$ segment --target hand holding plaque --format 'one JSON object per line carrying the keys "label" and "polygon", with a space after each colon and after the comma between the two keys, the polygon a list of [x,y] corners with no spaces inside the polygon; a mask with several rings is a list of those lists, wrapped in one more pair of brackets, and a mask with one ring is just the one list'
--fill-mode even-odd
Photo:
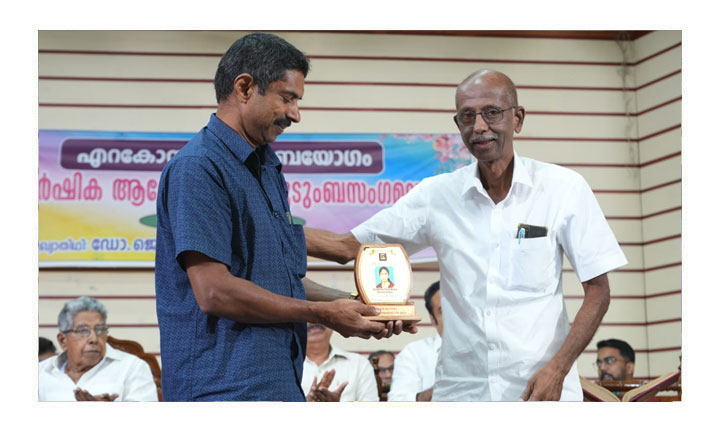
{"label": "hand holding plaque", "polygon": [[403,247],[398,244],[361,244],[355,263],[355,279],[358,292],[366,304],[371,305],[381,310],[380,316],[364,317],[374,321],[391,321],[402,320],[404,324],[412,324],[420,321],[421,317],[417,316],[414,304],[408,302],[412,284],[412,272],[408,257]]}

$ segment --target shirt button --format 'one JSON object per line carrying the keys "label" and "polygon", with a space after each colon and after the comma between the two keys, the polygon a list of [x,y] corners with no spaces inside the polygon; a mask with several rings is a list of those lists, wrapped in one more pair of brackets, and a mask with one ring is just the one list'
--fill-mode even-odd
{"label": "shirt button", "polygon": [[490,310],[486,310],[486,316],[490,316],[491,315],[491,311]]}
{"label": "shirt button", "polygon": [[490,350],[495,350],[496,347],[495,344],[490,344],[489,347]]}
{"label": "shirt button", "polygon": [[273,215],[275,218],[279,218],[279,214],[276,210],[275,212],[274,210]]}

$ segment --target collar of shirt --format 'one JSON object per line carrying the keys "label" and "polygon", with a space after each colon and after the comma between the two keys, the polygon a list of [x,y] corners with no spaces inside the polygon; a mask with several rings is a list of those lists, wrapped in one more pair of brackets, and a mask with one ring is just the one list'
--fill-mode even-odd
{"label": "collar of shirt", "polygon": [[[230,151],[247,165],[254,165],[253,169],[258,165],[267,165],[274,166],[278,171],[281,171],[282,165],[279,159],[270,146],[266,145],[259,148],[255,149],[235,131],[227,125],[213,113],[207,126],[208,130],[227,146]],[[257,155],[257,158],[249,158],[253,154]]]}
{"label": "collar of shirt", "polygon": [[349,358],[348,357],[347,352],[339,348],[330,345],[330,351],[328,357],[320,366],[329,362],[335,357]]}
{"label": "collar of shirt", "polygon": [[[326,364],[332,361],[336,357],[344,358],[348,358],[348,352],[334,346],[330,345],[330,350],[327,359],[320,364],[316,364],[316,366],[321,367]],[[315,364],[313,361],[306,357],[307,361],[311,362],[311,363]]]}
{"label": "collar of shirt", "polygon": [[[57,371],[64,372],[63,364],[67,361],[67,352],[64,351],[60,354],[50,358],[45,361],[44,369],[48,372]],[[120,359],[121,355],[118,350],[115,349],[110,345],[106,343],[106,350],[105,355],[92,369],[103,363],[107,361],[118,360]]]}
{"label": "collar of shirt", "polygon": [[[517,183],[526,185],[533,188],[534,184],[523,162],[518,156],[516,152],[514,152],[513,161],[514,161],[513,170],[513,176],[511,184],[511,191],[513,186],[513,185]],[[487,192],[481,182],[479,176],[478,167],[477,163],[473,163],[471,169],[473,174],[470,176],[466,176],[462,188],[462,194],[473,188],[477,189],[482,194],[488,196]]]}

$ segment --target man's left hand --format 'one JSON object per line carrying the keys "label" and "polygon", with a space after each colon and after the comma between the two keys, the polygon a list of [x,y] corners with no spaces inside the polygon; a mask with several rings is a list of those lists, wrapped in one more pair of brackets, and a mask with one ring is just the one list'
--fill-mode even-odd
{"label": "man's left hand", "polygon": [[547,363],[535,373],[529,381],[524,392],[521,396],[521,400],[526,401],[558,401],[561,396],[565,375],[560,372],[559,369]]}
{"label": "man's left hand", "polygon": [[111,402],[118,398],[118,394],[111,394],[106,393],[99,395],[92,395],[86,390],[81,389],[77,387],[74,391],[74,395],[77,401],[96,401]]}

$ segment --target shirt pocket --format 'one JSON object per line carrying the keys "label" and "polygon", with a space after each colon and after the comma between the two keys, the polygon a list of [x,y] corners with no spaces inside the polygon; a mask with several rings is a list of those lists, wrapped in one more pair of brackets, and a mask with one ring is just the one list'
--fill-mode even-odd
{"label": "shirt pocket", "polygon": [[513,238],[510,243],[509,266],[510,272],[508,289],[535,292],[540,292],[550,287],[555,275],[555,260],[556,250],[549,236],[534,238],[524,238],[519,243],[517,238]]}
{"label": "shirt pocket", "polygon": [[288,256],[288,260],[291,266],[291,271],[300,278],[305,276],[307,265],[307,252],[303,225],[289,224],[289,236],[286,247],[287,250],[285,251]]}

